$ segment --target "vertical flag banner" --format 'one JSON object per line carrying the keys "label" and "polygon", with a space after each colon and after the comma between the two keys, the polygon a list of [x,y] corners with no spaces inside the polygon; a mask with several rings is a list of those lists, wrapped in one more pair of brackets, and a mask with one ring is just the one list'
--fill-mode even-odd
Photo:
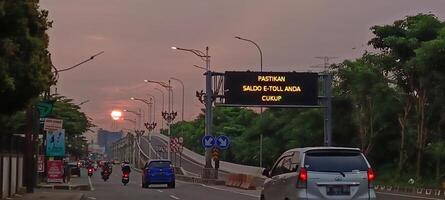
{"label": "vertical flag banner", "polygon": [[46,155],[51,157],[56,156],[65,156],[65,130],[63,129],[61,129],[56,131],[50,132],[47,133],[46,141]]}

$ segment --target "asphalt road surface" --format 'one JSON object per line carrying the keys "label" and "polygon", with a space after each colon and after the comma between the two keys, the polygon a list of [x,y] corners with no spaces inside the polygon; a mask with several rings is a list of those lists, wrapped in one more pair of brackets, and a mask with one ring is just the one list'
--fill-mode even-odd
{"label": "asphalt road surface", "polygon": [[109,180],[105,182],[101,179],[99,170],[95,173],[91,179],[91,183],[95,191],[84,192],[87,199],[96,200],[121,200],[125,199],[138,200],[154,199],[159,200],[179,200],[177,199],[190,200],[208,199],[219,200],[248,200],[259,199],[259,196],[254,194],[249,194],[253,191],[243,193],[231,188],[208,186],[200,184],[189,183],[178,181],[177,180],[175,189],[166,188],[166,185],[153,185],[146,189],[141,187],[141,174],[137,172],[132,172],[130,176],[130,183],[125,186],[121,183],[121,174],[118,166],[115,166]]}

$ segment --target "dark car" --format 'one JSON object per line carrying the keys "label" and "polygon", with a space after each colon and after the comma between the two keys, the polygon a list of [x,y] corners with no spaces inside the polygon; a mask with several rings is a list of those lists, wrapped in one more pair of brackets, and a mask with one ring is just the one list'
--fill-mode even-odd
{"label": "dark car", "polygon": [[71,175],[77,175],[79,177],[81,176],[80,169],[80,168],[77,162],[71,162],[73,163],[68,163],[69,166],[71,170]]}
{"label": "dark car", "polygon": [[145,166],[143,170],[142,179],[142,186],[143,188],[147,188],[152,184],[166,184],[170,188],[175,188],[175,176],[174,169],[172,165],[170,160],[150,160]]}

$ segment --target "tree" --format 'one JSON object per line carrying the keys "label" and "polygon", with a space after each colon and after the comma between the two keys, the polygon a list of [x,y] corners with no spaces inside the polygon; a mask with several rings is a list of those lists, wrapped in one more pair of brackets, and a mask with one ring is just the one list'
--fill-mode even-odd
{"label": "tree", "polygon": [[48,88],[52,78],[51,67],[48,50],[47,51],[49,38],[46,32],[51,26],[51,22],[48,19],[48,12],[44,10],[39,10],[38,0],[16,1],[0,0],[0,40],[0,95],[2,98],[2,105],[0,108],[0,115],[10,115],[17,111],[24,109],[31,101]]}
{"label": "tree", "polygon": [[389,85],[380,67],[383,58],[379,55],[375,55],[366,53],[363,57],[353,61],[345,61],[338,66],[334,66],[336,76],[337,94],[351,100],[352,104],[353,118],[355,124],[358,129],[357,131],[360,143],[360,147],[366,155],[370,153],[374,145],[374,140],[377,135],[385,131],[390,123],[383,123],[386,115],[395,104],[391,103],[395,100],[393,89],[389,87]]}
{"label": "tree", "polygon": [[[427,124],[429,104],[433,97],[429,91],[434,82],[431,72],[433,66],[443,66],[443,63],[437,63],[434,65],[426,65],[419,56],[427,46],[439,36],[439,31],[444,27],[444,23],[438,20],[434,15],[428,14],[419,14],[415,16],[409,16],[402,20],[395,21],[392,25],[379,26],[375,26],[371,28],[375,36],[369,43],[375,48],[381,50],[383,54],[393,58],[397,62],[392,65],[386,66],[385,68],[388,79],[398,87],[402,93],[399,97],[406,98],[400,102],[404,102],[404,113],[399,116],[405,116],[411,112],[411,105],[413,105],[416,118],[415,127],[416,125],[416,178],[420,179],[420,170],[422,163],[422,157],[426,142],[430,133],[430,129]],[[406,127],[407,122],[404,117],[399,117],[401,126]],[[436,53],[428,56],[441,56]],[[399,163],[403,160],[400,158]],[[401,131],[405,131],[403,127]]]}
{"label": "tree", "polygon": [[81,111],[79,106],[73,103],[73,100],[62,96],[59,96],[54,98],[58,101],[55,101],[53,111],[50,117],[58,118],[63,120],[63,128],[65,129],[67,149],[68,152],[75,156],[81,157],[83,155],[85,147],[87,146],[87,140],[81,135],[88,131],[95,126],[87,115]]}

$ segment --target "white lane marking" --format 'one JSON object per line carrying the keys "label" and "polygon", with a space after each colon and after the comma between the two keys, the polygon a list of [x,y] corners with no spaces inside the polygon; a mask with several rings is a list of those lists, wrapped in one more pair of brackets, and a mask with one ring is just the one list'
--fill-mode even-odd
{"label": "white lane marking", "polygon": [[198,183],[185,182],[185,181],[176,180],[176,182],[180,182],[186,184],[190,184],[197,185],[208,188],[216,190],[224,191],[233,193],[247,196],[256,198],[260,198],[261,197],[256,195],[245,193],[239,192],[227,189],[219,188]]}
{"label": "white lane marking", "polygon": [[381,194],[395,196],[405,197],[409,198],[418,199],[436,200],[440,200],[442,199],[432,198],[428,197],[416,196],[401,194],[397,194],[382,192],[376,192],[377,194]]}
{"label": "white lane marking", "polygon": [[88,199],[96,200],[95,199],[97,198],[93,197],[88,197]]}
{"label": "white lane marking", "polygon": [[180,199],[180,198],[173,195],[170,195],[170,197],[177,200]]}
{"label": "white lane marking", "polygon": [[224,191],[229,192],[231,192],[237,194],[248,196],[258,198],[260,198],[260,196],[258,195],[249,194],[235,191],[226,189],[220,188],[215,187],[206,185],[204,184],[200,184],[201,186],[209,188],[216,190]]}
{"label": "white lane marking", "polygon": [[95,190],[92,184],[91,178],[92,177],[88,176],[89,186],[90,184],[90,190],[93,191]]}
{"label": "white lane marking", "polygon": [[162,190],[158,189],[157,191],[161,193],[164,192]]}

